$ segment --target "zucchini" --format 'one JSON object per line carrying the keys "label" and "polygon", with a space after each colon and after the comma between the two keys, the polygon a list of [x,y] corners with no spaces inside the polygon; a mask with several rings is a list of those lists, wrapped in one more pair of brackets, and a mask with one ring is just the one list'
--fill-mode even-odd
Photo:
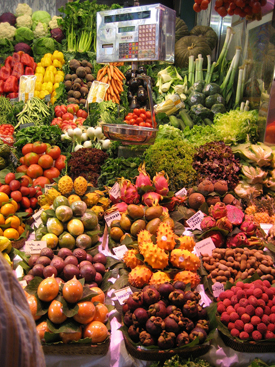
{"label": "zucchini", "polygon": [[191,128],[193,127],[193,122],[189,116],[187,112],[187,110],[183,109],[182,109],[179,111],[179,115],[182,120],[186,126],[187,126]]}
{"label": "zucchini", "polygon": [[176,128],[180,128],[180,126],[178,120],[175,116],[171,115],[169,117],[169,121],[170,125],[171,125]]}
{"label": "zucchini", "polygon": [[185,128],[186,127],[184,123],[181,118],[177,118],[179,125],[179,130],[180,128],[183,132]]}

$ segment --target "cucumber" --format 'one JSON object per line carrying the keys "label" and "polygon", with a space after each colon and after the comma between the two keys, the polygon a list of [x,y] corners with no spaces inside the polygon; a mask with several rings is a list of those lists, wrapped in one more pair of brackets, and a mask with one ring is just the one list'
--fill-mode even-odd
{"label": "cucumber", "polygon": [[169,117],[169,121],[170,125],[174,126],[172,127],[180,128],[178,120],[175,116],[171,115]]}
{"label": "cucumber", "polygon": [[182,109],[179,111],[179,115],[182,120],[186,126],[187,126],[191,128],[193,127],[193,122],[189,116],[187,112],[187,110],[183,109]]}

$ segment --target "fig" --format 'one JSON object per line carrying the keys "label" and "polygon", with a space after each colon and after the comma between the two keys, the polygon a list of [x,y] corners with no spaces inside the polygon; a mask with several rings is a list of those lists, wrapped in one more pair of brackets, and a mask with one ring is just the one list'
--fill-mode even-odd
{"label": "fig", "polygon": [[94,279],[97,284],[100,285],[102,282],[103,278],[101,274],[97,272],[96,271],[95,279]]}
{"label": "fig", "polygon": [[164,319],[167,315],[167,311],[165,305],[164,306],[163,302],[159,301],[158,303],[152,304],[149,306],[148,313],[149,317],[151,316],[155,316],[160,317]]}
{"label": "fig", "polygon": [[76,266],[78,265],[78,261],[76,257],[72,255],[70,255],[66,257],[64,261],[64,263],[65,265],[70,264],[72,264]]}
{"label": "fig", "polygon": [[51,261],[51,259],[45,256],[41,256],[37,259],[36,264],[43,264],[41,265],[46,266],[50,265]]}
{"label": "fig", "polygon": [[184,282],[180,281],[176,281],[173,283],[173,287],[176,289],[182,289],[180,290],[184,291],[186,287],[186,284]]}
{"label": "fig", "polygon": [[65,280],[69,280],[73,278],[74,276],[78,277],[79,275],[79,269],[76,265],[72,264],[68,263],[70,264],[66,264],[63,270]]}
{"label": "fig", "polygon": [[28,261],[28,264],[32,269],[33,267],[36,263],[39,257],[39,255],[31,255]]}
{"label": "fig", "polygon": [[73,257],[74,255],[77,259],[79,263],[80,262],[86,260],[87,254],[85,250],[81,248],[77,248],[73,250]]}
{"label": "fig", "polygon": [[34,276],[30,274],[28,274],[24,276],[23,279],[24,280],[28,283],[27,284],[32,280],[34,279]]}
{"label": "fig", "polygon": [[164,319],[165,325],[165,329],[166,331],[175,332],[173,333],[178,334],[180,330],[180,328],[177,322],[178,320],[178,319],[175,315],[171,314]]}
{"label": "fig", "polygon": [[207,336],[207,334],[205,330],[201,328],[196,326],[191,332],[189,335],[190,340],[195,340],[198,336],[199,340],[199,344],[203,343],[205,340]]}
{"label": "fig", "polygon": [[150,333],[151,335],[155,336],[159,336],[161,333],[165,328],[165,324],[164,320],[160,317],[151,316],[147,321],[146,324],[146,331]]}
{"label": "fig", "polygon": [[169,283],[168,282],[161,284],[158,288],[158,292],[160,293],[161,297],[168,298],[169,294],[174,291],[174,287]]}
{"label": "fig", "polygon": [[105,273],[105,269],[106,270],[104,265],[101,263],[93,263],[93,265],[96,271],[102,275],[106,274]]}
{"label": "fig", "polygon": [[141,330],[139,326],[135,325],[131,325],[128,329],[128,333],[130,337],[135,343],[139,342],[139,335]]}
{"label": "fig", "polygon": [[145,324],[149,317],[147,311],[145,309],[141,308],[138,308],[134,310],[132,318],[133,322],[134,325],[138,325],[141,326]]}
{"label": "fig", "polygon": [[124,323],[127,327],[130,327],[133,323],[133,314],[129,309],[125,314],[123,319]]}
{"label": "fig", "polygon": [[170,293],[169,295],[169,299],[172,304],[178,307],[179,307],[183,306],[185,297],[185,292],[180,289],[176,289],[176,290]]}
{"label": "fig", "polygon": [[52,249],[48,247],[44,248],[43,248],[40,253],[40,256],[45,256],[51,259],[53,259],[54,255],[54,253]]}
{"label": "fig", "polygon": [[96,271],[93,265],[91,264],[87,265],[85,265],[81,266],[80,271],[80,276],[85,279],[85,282],[89,283],[95,280],[96,272]]}
{"label": "fig", "polygon": [[144,302],[148,305],[150,305],[159,301],[160,299],[160,294],[157,290],[153,288],[150,288],[143,291],[143,296]]}
{"label": "fig", "polygon": [[103,263],[101,264],[106,265],[107,259],[105,255],[101,253],[96,254],[93,258],[93,262],[95,263],[99,262],[97,263]]}
{"label": "fig", "polygon": [[184,305],[182,311],[184,316],[188,318],[193,319],[197,317],[198,315],[198,307],[196,301],[194,301],[188,300]]}
{"label": "fig", "polygon": [[32,275],[34,276],[43,277],[43,275],[44,265],[40,264],[35,264],[33,268],[32,269]]}
{"label": "fig", "polygon": [[154,339],[151,335],[152,334],[147,333],[146,331],[142,331],[139,335],[139,338],[142,345],[146,346],[155,345],[155,343],[156,343]]}
{"label": "fig", "polygon": [[187,332],[184,331],[182,332],[181,333],[177,335],[176,342],[177,347],[180,347],[184,345],[189,344],[190,340],[189,342],[189,336]]}
{"label": "fig", "polygon": [[58,273],[60,273],[63,269],[65,265],[64,261],[61,257],[57,256],[54,256],[54,257],[51,262],[50,265],[55,267]]}
{"label": "fig", "polygon": [[143,303],[143,293],[141,292],[134,292],[134,293],[130,295],[127,301],[128,306],[130,310],[134,311],[137,308],[142,307]]}
{"label": "fig", "polygon": [[51,265],[49,265],[45,267],[44,266],[43,273],[44,278],[47,278],[52,276],[53,274],[54,276],[55,277],[56,277],[58,273],[57,269],[53,266]]}
{"label": "fig", "polygon": [[61,248],[58,252],[58,254],[56,254],[64,260],[67,256],[68,256],[72,255],[72,251],[70,249],[66,248]]}
{"label": "fig", "polygon": [[175,333],[171,332],[168,332],[164,330],[161,334],[158,339],[158,345],[160,349],[169,349],[174,347],[175,343],[176,337]]}

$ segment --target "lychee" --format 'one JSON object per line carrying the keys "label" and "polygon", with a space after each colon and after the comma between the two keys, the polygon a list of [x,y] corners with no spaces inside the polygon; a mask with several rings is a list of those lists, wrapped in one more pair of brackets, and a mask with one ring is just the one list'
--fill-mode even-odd
{"label": "lychee", "polygon": [[258,302],[257,298],[253,295],[252,295],[250,296],[249,296],[248,300],[249,304],[256,308],[258,306]]}
{"label": "lychee", "polygon": [[272,301],[275,306],[275,297],[274,295]]}
{"label": "lychee", "polygon": [[261,297],[261,298],[266,304],[268,302],[269,298],[269,296],[265,293],[263,293]]}
{"label": "lychee", "polygon": [[262,335],[259,331],[255,330],[252,332],[252,336],[253,340],[257,341],[262,339]]}
{"label": "lychee", "polygon": [[230,313],[230,321],[233,322],[234,322],[239,319],[239,315],[234,311],[235,312]]}
{"label": "lychee", "polygon": [[240,333],[239,330],[238,330],[235,328],[230,331],[230,332],[233,337],[238,337]]}
{"label": "lychee", "polygon": [[263,308],[263,310],[266,305],[266,302],[262,299],[261,298],[257,300],[258,302],[258,306]]}
{"label": "lychee", "polygon": [[227,312],[223,312],[221,316],[221,322],[227,325],[228,324],[230,320],[230,316]]}
{"label": "lychee", "polygon": [[264,310],[264,314],[269,315],[271,314],[271,310],[270,307],[266,306],[265,306]]}
{"label": "lychee", "polygon": [[253,282],[253,283],[256,289],[256,285],[258,288],[259,286],[263,286],[263,281],[260,279],[258,279]]}
{"label": "lychee", "polygon": [[269,319],[271,323],[275,324],[275,313],[271,313],[269,316]]}
{"label": "lychee", "polygon": [[238,290],[236,294],[238,300],[239,300],[246,297],[246,295],[244,291],[245,290],[240,289],[242,290]]}
{"label": "lychee", "polygon": [[239,334],[239,338],[243,340],[249,339],[249,334],[247,332],[243,331]]}
{"label": "lychee", "polygon": [[239,302],[238,304],[237,302],[234,306],[235,311],[237,311],[240,306]]}
{"label": "lychee", "polygon": [[251,304],[247,305],[245,309],[246,313],[250,316],[253,316],[255,312],[255,308],[251,305],[249,305]]}
{"label": "lychee", "polygon": [[242,307],[246,307],[249,303],[247,299],[245,298],[243,298],[239,300],[239,305]]}
{"label": "lychee", "polygon": [[240,281],[239,280],[236,284],[236,287],[239,287],[243,289],[245,287],[245,283],[244,283]]}
{"label": "lychee", "polygon": [[273,298],[273,292],[271,288],[267,288],[265,291],[265,295],[266,293],[271,301]]}
{"label": "lychee", "polygon": [[267,302],[267,306],[271,308],[273,307],[273,303],[271,299]]}
{"label": "lychee", "polygon": [[251,318],[249,314],[245,313],[241,316],[241,320],[245,323],[243,324],[249,323]]}
{"label": "lychee", "polygon": [[240,306],[237,310],[238,315],[241,316],[245,313],[245,308]]}
{"label": "lychee", "polygon": [[263,284],[265,287],[270,288],[271,286],[270,282],[267,280],[263,280]]}
{"label": "lychee", "polygon": [[244,324],[244,331],[248,333],[249,334],[251,334],[253,332],[254,328],[252,324],[250,323],[246,323],[248,324]]}
{"label": "lychee", "polygon": [[227,307],[231,305],[231,303],[230,299],[224,299],[223,302],[224,306]]}
{"label": "lychee", "polygon": [[238,300],[237,295],[233,295],[231,298],[231,303],[233,306],[238,303]]}
{"label": "lychee", "polygon": [[234,307],[233,309],[233,305],[232,307],[231,305],[227,307],[226,310],[227,313],[230,314],[233,312],[235,312]]}
{"label": "lychee", "polygon": [[220,300],[230,299],[234,294],[234,292],[230,290],[227,290],[223,292],[219,295]]}
{"label": "lychee", "polygon": [[218,313],[222,314],[222,313],[226,311],[226,307],[224,306],[223,302],[219,302],[217,306],[217,309]]}
{"label": "lychee", "polygon": [[227,326],[230,331],[235,328],[235,323],[233,322],[229,322]]}
{"label": "lychee", "polygon": [[275,330],[275,324],[273,323],[269,323],[267,326],[267,330],[272,331],[270,332],[274,332]]}
{"label": "lychee", "polygon": [[249,288],[244,290],[247,297],[247,298],[252,295],[253,295],[254,288]]}
{"label": "lychee", "polygon": [[266,314],[265,313],[262,317],[262,322],[267,325],[270,323],[270,320],[268,315]]}
{"label": "lychee", "polygon": [[244,329],[244,325],[243,321],[238,319],[238,320],[235,321],[235,328],[239,330],[240,331],[242,331]]}
{"label": "lychee", "polygon": [[266,333],[267,329],[267,325],[266,325],[262,322],[260,322],[257,326],[257,330],[263,335]]}
{"label": "lychee", "polygon": [[271,309],[271,313],[275,313],[275,306],[272,306]]}
{"label": "lychee", "polygon": [[251,321],[252,325],[256,326],[257,325],[261,322],[261,319],[257,316],[252,316]]}
{"label": "lychee", "polygon": [[255,310],[255,315],[259,317],[260,319],[262,317],[264,312],[262,308],[261,307],[257,307]]}
{"label": "lychee", "polygon": [[267,330],[264,336],[266,340],[267,339],[271,339],[275,338],[275,336],[273,332],[269,330]]}

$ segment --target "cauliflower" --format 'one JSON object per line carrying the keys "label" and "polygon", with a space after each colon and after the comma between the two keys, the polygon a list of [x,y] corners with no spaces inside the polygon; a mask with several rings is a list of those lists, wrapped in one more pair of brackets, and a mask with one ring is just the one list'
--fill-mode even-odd
{"label": "cauliflower", "polygon": [[34,32],[34,37],[36,38],[40,38],[45,37],[49,35],[48,33],[49,33],[47,24],[39,22],[38,22],[37,26],[35,28],[33,34]]}
{"label": "cauliflower", "polygon": [[62,19],[62,17],[57,16],[53,16],[50,22],[49,21],[49,25],[50,29],[60,28],[62,27],[58,25],[58,19]]}
{"label": "cauliflower", "polygon": [[30,28],[31,30],[32,23],[32,19],[30,15],[24,15],[17,17],[16,24],[17,28],[24,27]]}
{"label": "cauliflower", "polygon": [[4,39],[5,38],[11,41],[13,41],[16,32],[16,28],[12,26],[7,22],[2,22],[4,23],[0,23],[0,39]]}
{"label": "cauliflower", "polygon": [[17,17],[25,15],[27,15],[31,16],[32,14],[32,9],[28,4],[24,3],[19,3],[15,11],[15,16]]}

